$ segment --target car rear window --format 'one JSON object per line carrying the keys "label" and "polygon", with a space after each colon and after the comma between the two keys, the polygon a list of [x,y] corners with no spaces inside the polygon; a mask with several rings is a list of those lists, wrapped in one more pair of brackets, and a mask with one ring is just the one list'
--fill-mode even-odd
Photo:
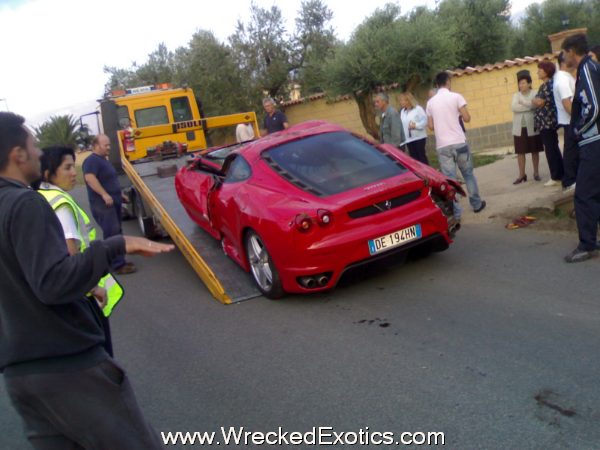
{"label": "car rear window", "polygon": [[336,194],[404,173],[407,169],[390,155],[383,151],[347,132],[332,132],[309,137],[284,144],[266,151],[262,155],[272,168],[291,182],[317,195],[323,196]]}

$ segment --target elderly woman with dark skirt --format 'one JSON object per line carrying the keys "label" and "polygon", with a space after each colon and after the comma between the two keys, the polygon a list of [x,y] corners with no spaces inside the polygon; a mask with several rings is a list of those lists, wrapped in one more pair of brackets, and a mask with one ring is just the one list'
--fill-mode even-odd
{"label": "elderly woman with dark skirt", "polygon": [[550,179],[543,186],[556,186],[560,185],[564,173],[563,160],[559,146],[557,130],[558,126],[557,115],[553,92],[553,79],[556,69],[555,65],[549,61],[543,61],[538,64],[538,76],[542,82],[537,94],[533,102],[536,109],[534,113],[534,122],[535,130],[539,132],[543,144],[550,173]]}
{"label": "elderly woman with dark skirt", "polygon": [[513,95],[512,103],[513,119],[513,132],[515,149],[518,159],[519,176],[512,184],[519,184],[528,180],[525,172],[526,160],[526,154],[530,152],[532,156],[533,172],[533,178],[537,181],[541,181],[539,174],[539,152],[543,150],[541,138],[534,128],[534,116],[533,112],[535,108],[533,102],[536,93],[532,89],[532,80],[528,70],[522,70],[517,73],[518,87],[518,92]]}

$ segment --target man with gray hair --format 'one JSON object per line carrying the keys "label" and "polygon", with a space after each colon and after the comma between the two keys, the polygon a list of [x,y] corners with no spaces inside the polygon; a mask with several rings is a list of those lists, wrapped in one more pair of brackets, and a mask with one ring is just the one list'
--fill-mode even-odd
{"label": "man with gray hair", "polygon": [[400,116],[396,109],[389,105],[389,96],[385,93],[382,92],[375,95],[374,104],[375,108],[378,109],[381,114],[379,139],[381,143],[391,144],[399,148],[401,144],[405,139]]}
{"label": "man with gray hair", "polygon": [[263,124],[264,131],[263,135],[274,133],[288,128],[289,126],[288,120],[284,113],[279,110],[275,109],[275,102],[272,98],[266,97],[268,98],[263,99],[263,106],[266,113]]}

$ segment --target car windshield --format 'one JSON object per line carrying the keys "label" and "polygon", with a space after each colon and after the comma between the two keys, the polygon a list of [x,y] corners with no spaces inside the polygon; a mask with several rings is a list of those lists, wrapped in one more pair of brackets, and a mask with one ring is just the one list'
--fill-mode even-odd
{"label": "car windshield", "polygon": [[203,155],[203,157],[207,159],[212,160],[222,166],[224,162],[228,155],[239,148],[241,144],[235,144],[216,150],[210,152]]}
{"label": "car windshield", "polygon": [[284,144],[264,152],[263,157],[274,169],[291,182],[318,195],[332,195],[372,183],[404,173],[407,169],[391,156],[347,132],[332,132],[313,136]]}

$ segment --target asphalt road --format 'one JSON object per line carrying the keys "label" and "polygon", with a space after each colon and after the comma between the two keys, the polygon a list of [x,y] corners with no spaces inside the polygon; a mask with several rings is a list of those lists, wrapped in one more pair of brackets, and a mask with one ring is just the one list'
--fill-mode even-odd
{"label": "asphalt road", "polygon": [[[600,449],[600,392],[598,388],[600,335],[599,260],[569,266],[560,258],[575,246],[574,236],[538,233],[534,228],[509,231],[494,223],[463,226],[454,245],[448,251],[386,270],[326,294],[309,297],[290,297],[276,302],[260,298],[227,307],[215,302],[179,253],[150,259],[135,258],[140,272],[122,278],[128,295],[111,320],[116,354],[127,369],[143,409],[158,431],[219,431],[221,427],[241,427],[253,431],[310,431],[312,427],[329,426],[336,432],[380,431],[393,433],[444,431],[447,449]],[[18,418],[9,405],[2,385],[0,389],[0,449],[27,449]]]}

